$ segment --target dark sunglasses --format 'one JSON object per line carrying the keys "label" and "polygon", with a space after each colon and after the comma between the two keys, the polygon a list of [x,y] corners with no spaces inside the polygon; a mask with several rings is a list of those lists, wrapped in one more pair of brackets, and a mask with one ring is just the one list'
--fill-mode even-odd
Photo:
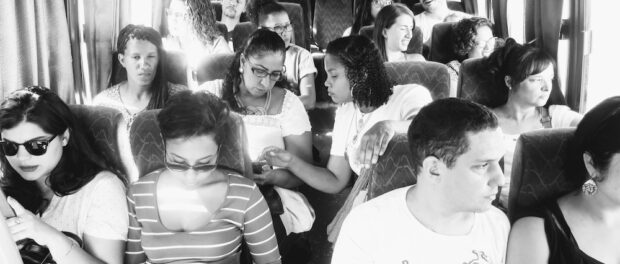
{"label": "dark sunglasses", "polygon": [[19,149],[19,145],[23,145],[27,152],[35,156],[40,156],[46,153],[47,149],[49,143],[55,139],[57,135],[53,135],[50,139],[44,140],[40,140],[36,139],[27,141],[23,143],[17,143],[5,140],[0,141],[0,148],[5,156],[13,156],[17,154]]}
{"label": "dark sunglasses", "polygon": [[214,170],[217,166],[217,164],[202,164],[191,166],[186,164],[174,163],[169,162],[167,158],[164,162],[167,169],[171,170],[170,171],[182,173],[192,169],[197,172],[208,172]]}

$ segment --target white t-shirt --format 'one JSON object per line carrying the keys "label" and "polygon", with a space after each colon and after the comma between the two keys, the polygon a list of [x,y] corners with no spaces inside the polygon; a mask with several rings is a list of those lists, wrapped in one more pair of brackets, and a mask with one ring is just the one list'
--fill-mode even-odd
{"label": "white t-shirt", "polygon": [[355,173],[360,174],[361,166],[358,159],[357,151],[361,142],[361,137],[375,124],[380,121],[391,120],[402,121],[412,119],[419,111],[424,106],[432,101],[430,93],[425,87],[415,84],[410,84],[406,85],[398,85],[393,87],[393,93],[390,97],[387,103],[381,106],[370,113],[362,114],[352,101],[341,105],[336,111],[334,128],[332,134],[332,142],[330,154],[336,156],[345,156],[345,151],[351,167]]}
{"label": "white t-shirt", "polygon": [[500,211],[494,207],[482,213],[476,213],[473,227],[468,235],[444,235],[436,233],[422,225],[409,210],[406,201],[406,195],[411,186],[394,190],[361,205],[355,208],[347,217],[344,222],[337,241],[332,258],[332,264],[355,263],[399,263],[416,264],[420,263],[447,264],[475,263],[486,264],[501,264],[505,262],[505,256],[510,225],[506,216]]}
{"label": "white t-shirt", "polygon": [[317,70],[310,52],[305,49],[294,44],[290,44],[286,49],[285,64],[286,70],[285,75],[285,79],[288,85],[293,92],[298,95],[300,94],[299,83],[301,79],[305,76],[309,74],[316,74]]}
{"label": "white t-shirt", "polygon": [[[256,161],[265,147],[274,146],[284,148],[283,138],[292,135],[300,135],[311,130],[309,118],[301,101],[292,92],[285,90],[286,92],[282,104],[281,113],[274,115],[241,115],[247,132],[249,153],[251,159]],[[199,87],[199,90],[203,90],[214,94],[221,98],[222,97],[223,81],[222,79],[206,82]]]}
{"label": "white t-shirt", "polygon": [[108,171],[103,171],[98,174],[88,183],[76,192],[63,197],[53,196],[47,209],[40,218],[46,223],[60,231],[67,231],[72,233],[83,239],[83,234],[87,234],[94,237],[113,240],[126,240],[128,228],[128,213],[125,187],[120,179],[115,175]]}
{"label": "white t-shirt", "polygon": [[[512,165],[517,141],[520,134],[508,134],[504,133],[504,142],[506,150],[504,157],[504,166],[505,184],[502,188],[501,202],[505,205],[507,205],[507,201],[511,178]],[[552,105],[548,108],[551,119],[551,128],[565,128],[569,127],[573,121],[582,117],[579,113],[573,111],[568,107],[564,105]]]}

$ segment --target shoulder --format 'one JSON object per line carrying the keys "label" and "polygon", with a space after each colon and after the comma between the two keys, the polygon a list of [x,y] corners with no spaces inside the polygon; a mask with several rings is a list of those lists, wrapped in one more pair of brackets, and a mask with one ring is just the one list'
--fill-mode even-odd
{"label": "shoulder", "polygon": [[493,206],[489,209],[489,210],[483,213],[483,217],[490,223],[497,226],[497,227],[502,229],[503,231],[504,229],[507,234],[510,229],[510,224],[506,214],[497,208]]}
{"label": "shoulder", "polygon": [[405,60],[408,61],[426,61],[426,60],[421,54],[415,53],[405,53]]}
{"label": "shoulder", "polygon": [[197,90],[202,91],[208,92],[216,95],[220,97],[221,97],[223,86],[224,79],[218,79],[216,80],[208,81],[200,85]]}
{"label": "shoulder", "polygon": [[304,109],[303,104],[299,98],[292,92],[287,89],[279,88],[277,89],[279,90],[283,90],[284,92],[283,104],[282,111],[284,112],[289,109],[293,108],[298,109],[299,109],[300,105],[302,110],[303,108],[305,113],[305,107]]}
{"label": "shoulder", "polygon": [[567,106],[563,105],[550,105],[548,111],[549,111],[549,115],[552,119],[552,127],[556,128],[577,126],[583,116],[579,113],[572,110]]}
{"label": "shoulder", "polygon": [[115,174],[109,171],[101,171],[87,184],[79,191],[83,192],[98,196],[108,196],[122,194],[124,197],[125,189],[125,185],[121,179]]}
{"label": "shoulder", "polygon": [[430,92],[427,88],[421,85],[417,84],[407,84],[403,85],[397,85],[393,87],[393,93],[390,97],[390,99],[394,99],[396,100],[400,99],[407,100],[412,97],[419,99],[426,100],[432,100]]}
{"label": "shoulder", "polygon": [[121,83],[114,85],[104,90],[97,94],[93,100],[93,103],[97,105],[106,103],[106,101],[111,100],[116,100],[117,97],[118,99],[119,90]]}
{"label": "shoulder", "polygon": [[516,221],[513,225],[509,237],[507,257],[508,263],[543,263],[547,261],[549,256],[549,248],[546,237],[543,219],[538,217],[525,217]]}

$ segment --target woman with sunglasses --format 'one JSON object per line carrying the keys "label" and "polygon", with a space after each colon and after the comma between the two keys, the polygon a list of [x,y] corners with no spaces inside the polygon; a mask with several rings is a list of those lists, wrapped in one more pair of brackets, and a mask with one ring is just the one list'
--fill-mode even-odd
{"label": "woman with sunglasses", "polygon": [[[3,191],[10,197],[8,200],[17,216],[6,220],[14,241],[30,238],[40,245],[48,247],[54,260],[58,263],[123,263],[123,251],[128,225],[124,180],[111,172],[103,159],[99,157],[85,137],[68,106],[55,94],[46,88],[32,87],[13,92],[0,105],[0,159],[3,175],[1,182]],[[60,231],[73,233],[83,241],[82,248]]]}
{"label": "woman with sunglasses", "polygon": [[244,240],[255,263],[280,263],[280,257],[268,207],[256,184],[238,173],[217,166],[219,150],[227,135],[232,129],[229,109],[225,103],[211,94],[199,92],[184,91],[172,97],[157,116],[165,148],[165,167],[148,174],[132,184],[128,193],[129,217],[130,226],[127,243],[126,263],[187,263],[239,263],[241,247]]}

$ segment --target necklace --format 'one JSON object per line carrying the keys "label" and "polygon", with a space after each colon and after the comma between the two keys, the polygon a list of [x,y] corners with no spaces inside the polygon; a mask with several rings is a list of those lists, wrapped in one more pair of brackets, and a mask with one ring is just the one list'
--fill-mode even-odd
{"label": "necklace", "polygon": [[122,86],[119,86],[118,91],[119,101],[121,102],[123,109],[127,115],[128,116],[127,125],[127,129],[129,130],[134,119],[136,115],[145,109],[143,109],[138,111],[134,113],[131,113],[131,112],[128,108],[124,102],[122,98],[121,91]]}
{"label": "necklace", "polygon": [[235,94],[235,99],[240,107],[241,108],[245,108],[246,113],[249,115],[267,115],[267,112],[269,108],[271,100],[271,90],[268,90],[267,95],[267,97],[264,105],[262,106],[246,106],[238,95],[239,94]]}

